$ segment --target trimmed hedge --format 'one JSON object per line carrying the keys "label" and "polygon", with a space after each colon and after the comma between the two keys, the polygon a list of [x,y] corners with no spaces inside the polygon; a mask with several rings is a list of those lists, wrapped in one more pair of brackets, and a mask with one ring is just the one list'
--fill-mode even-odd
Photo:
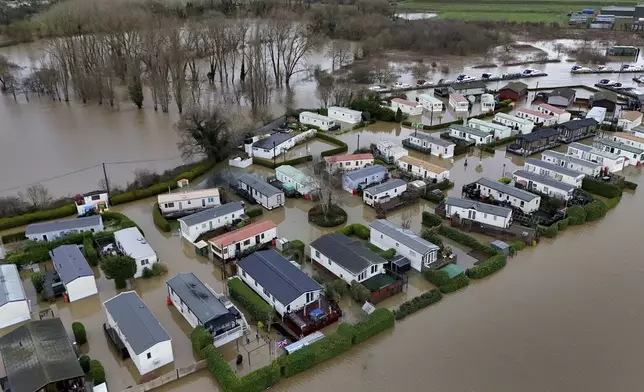
{"label": "trimmed hedge", "polygon": [[33,263],[38,263],[46,261],[50,259],[49,251],[50,251],[59,246],[72,244],[79,245],[83,244],[86,238],[92,238],[92,232],[85,232],[69,234],[52,241],[29,242],[25,249],[22,253],[16,253],[8,254],[5,259],[6,263],[16,264],[20,266]]}
{"label": "trimmed hedge", "polygon": [[608,198],[612,198],[616,197],[621,196],[622,190],[618,187],[614,185],[606,183],[602,181],[586,176],[582,181],[582,189],[590,193],[591,193]]}
{"label": "trimmed hedge", "polygon": [[393,327],[395,323],[395,316],[390,310],[383,308],[378,308],[373,312],[364,317],[360,322],[354,325],[354,330],[355,332],[352,340],[353,344],[358,344],[363,342],[375,335],[385,330]]}
{"label": "trimmed hedge", "polygon": [[621,197],[614,197],[616,198],[607,199],[604,203],[609,210],[615,208],[620,201],[621,201]]}
{"label": "trimmed hedge", "polygon": [[547,227],[539,226],[538,230],[539,234],[547,238],[553,238],[557,236],[559,228],[558,227],[558,222],[557,222]]}
{"label": "trimmed hedge", "polygon": [[510,136],[508,137],[493,141],[493,142],[482,145],[479,147],[484,151],[490,153],[494,153],[496,147],[512,143],[516,140],[516,136]]}
{"label": "trimmed hedge", "polygon": [[450,279],[447,272],[445,271],[430,269],[425,270],[423,274],[426,280],[438,287],[441,293],[445,294],[453,292],[465,287],[469,285],[469,280],[465,274],[460,274]]}
{"label": "trimmed hedge", "polygon": [[595,200],[588,204],[583,207],[586,213],[586,221],[588,222],[597,220],[605,216],[608,210],[605,204],[600,200]]}
{"label": "trimmed hedge", "polygon": [[434,203],[437,204],[439,203],[445,199],[445,195],[443,194],[425,193],[422,197],[423,199]]}
{"label": "trimmed hedge", "polygon": [[586,222],[586,218],[587,214],[585,209],[579,205],[575,205],[568,208],[567,212],[567,216],[569,219],[569,225],[580,225]]}
{"label": "trimmed hedge", "polygon": [[562,231],[566,229],[569,225],[570,221],[570,218],[567,217],[558,222],[557,225],[558,231]]}
{"label": "trimmed hedge", "polygon": [[86,330],[84,326],[81,322],[73,322],[72,325],[72,329],[76,343],[79,345],[83,345],[87,342],[86,331]]}
{"label": "trimmed hedge", "polygon": [[361,239],[366,240],[370,239],[370,228],[362,224],[358,223],[353,223],[342,228],[337,231],[338,232],[350,237],[355,236]]}
{"label": "trimmed hedge", "polygon": [[27,239],[25,230],[20,232],[17,232],[4,235],[1,238],[2,243],[5,244],[15,242],[22,241]]}
{"label": "trimmed hedge", "polygon": [[92,266],[97,266],[99,263],[99,257],[98,252],[94,246],[92,237],[86,237],[83,242],[83,249],[84,255],[88,262]]}
{"label": "trimmed hedge", "polygon": [[396,254],[396,250],[392,248],[391,248],[387,250],[383,250],[367,241],[364,245],[369,249],[375,253],[376,253],[385,259],[389,260],[395,256]]}
{"label": "trimmed hedge", "polygon": [[0,230],[4,230],[25,225],[32,223],[62,218],[77,214],[77,210],[75,204],[71,200],[69,205],[47,210],[38,211],[12,217],[0,218]]}
{"label": "trimmed hedge", "polygon": [[90,373],[93,379],[95,385],[97,385],[105,382],[105,372],[103,366],[101,362],[97,360],[91,360],[90,363]]}
{"label": "trimmed hedge", "polygon": [[396,117],[396,113],[392,109],[385,107],[381,106],[379,102],[368,100],[355,100],[349,103],[349,107],[350,109],[359,111],[363,113],[363,120],[367,121],[374,120],[388,122],[395,122]]}
{"label": "trimmed hedge", "polygon": [[340,154],[348,151],[348,145],[342,141],[331,136],[325,133],[318,132],[315,137],[323,140],[339,147],[324,151],[319,155],[323,158],[329,156]]}
{"label": "trimmed hedge", "polygon": [[90,364],[91,358],[87,355],[81,355],[78,360],[80,365],[83,370],[84,373],[89,373],[90,369]]}
{"label": "trimmed hedge", "polygon": [[495,255],[498,253],[495,249],[488,245],[483,244],[474,238],[456,229],[444,225],[440,227],[439,232],[440,234],[461,244],[483,253],[490,257]]}
{"label": "trimmed hedge", "polygon": [[439,216],[435,214],[425,211],[422,214],[422,224],[426,226],[433,227],[434,227],[438,226],[442,224],[442,218]]}
{"label": "trimmed hedge", "polygon": [[510,248],[511,254],[514,254],[522,250],[526,247],[526,245],[524,241],[518,240],[519,241],[515,241],[510,244]]}
{"label": "trimmed hedge", "polygon": [[506,264],[506,260],[505,256],[501,254],[497,254],[489,258],[481,264],[475,266],[470,269],[468,274],[469,278],[475,279],[479,279],[490,275],[504,267]]}
{"label": "trimmed hedge", "polygon": [[203,360],[202,354],[202,350],[213,343],[214,339],[211,333],[208,332],[203,326],[199,325],[192,330],[190,337],[194,352],[196,352],[199,358]]}
{"label": "trimmed hedge", "polygon": [[243,377],[239,378],[235,373],[227,362],[223,358],[219,350],[213,345],[207,345],[201,352],[202,357],[206,359],[208,369],[217,381],[222,392],[261,392],[278,383],[281,378],[279,362],[275,361],[268,365],[252,372]]}
{"label": "trimmed hedge", "polygon": [[163,217],[159,208],[158,202],[155,202],[153,206],[153,220],[156,227],[163,232],[170,232],[171,228],[169,223],[165,217]]}
{"label": "trimmed hedge", "polygon": [[274,165],[272,159],[268,159],[257,157],[253,157],[253,164],[263,166],[272,169],[285,165],[289,165],[294,166],[303,163],[312,161],[313,159],[312,154],[288,160],[280,161],[276,156],[276,161]]}
{"label": "trimmed hedge", "polygon": [[443,242],[439,235],[432,231],[427,229],[423,229],[421,233],[421,238],[422,238],[440,247],[441,248],[443,248]]}
{"label": "trimmed hedge", "polygon": [[627,180],[624,180],[623,184],[624,188],[631,190],[636,190],[638,186],[638,184]]}
{"label": "trimmed hedge", "polygon": [[252,218],[263,215],[263,213],[264,209],[260,206],[251,206],[253,207],[249,207],[245,210],[245,214],[249,217]]}
{"label": "trimmed hedge", "polygon": [[427,292],[426,292],[421,295],[416,297],[401,304],[400,307],[393,312],[396,320],[402,320],[407,316],[438,302],[442,299],[442,295],[439,289],[433,289]]}
{"label": "trimmed hedge", "polygon": [[251,315],[255,320],[260,321],[269,326],[274,317],[274,312],[273,308],[253,291],[248,285],[238,278],[235,278],[228,280],[228,285],[230,296],[233,299],[239,302]]}

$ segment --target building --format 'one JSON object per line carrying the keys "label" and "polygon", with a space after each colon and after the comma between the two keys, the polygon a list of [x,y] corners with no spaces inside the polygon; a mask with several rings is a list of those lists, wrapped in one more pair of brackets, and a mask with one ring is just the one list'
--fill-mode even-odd
{"label": "building", "polygon": [[250,287],[282,316],[297,311],[313,304],[318,301],[323,292],[322,286],[297,267],[273,249],[254,253],[244,258],[237,263],[237,276]]}
{"label": "building", "polygon": [[512,209],[472,200],[452,197],[448,197],[445,201],[445,208],[446,216],[452,219],[456,216],[462,219],[469,219],[469,220],[503,229],[509,228],[512,222]]}
{"label": "building", "polygon": [[494,139],[494,135],[484,131],[474,128],[468,126],[458,125],[450,125],[448,129],[448,135],[454,138],[464,140],[469,143],[473,143],[476,145],[486,144],[491,143]]}
{"label": "building", "polygon": [[456,94],[460,94],[466,96],[472,95],[477,96],[484,94],[486,92],[487,86],[485,82],[479,80],[475,81],[462,83],[455,83],[451,85],[451,86]]}
{"label": "building", "polygon": [[359,124],[362,120],[362,113],[359,111],[353,110],[346,108],[334,106],[328,108],[328,116],[333,119],[339,121],[346,123],[353,124]]}
{"label": "building", "polygon": [[166,217],[174,218],[188,215],[207,208],[215,207],[221,205],[221,199],[217,188],[206,189],[182,192],[159,194],[157,197],[157,202],[162,215]]}
{"label": "building", "polygon": [[555,124],[556,120],[554,116],[535,110],[527,108],[520,108],[515,112],[515,116],[519,118],[525,119],[531,121],[533,124],[548,127]]}
{"label": "building", "polygon": [[634,128],[639,126],[642,124],[643,114],[638,111],[623,111],[618,119],[617,126],[622,128],[625,131],[630,131]]}
{"label": "building", "polygon": [[618,155],[625,158],[624,162],[625,166],[631,165],[640,166],[644,161],[644,149],[640,148],[607,138],[598,138],[594,140],[593,147],[594,147],[607,152]]}
{"label": "building", "polygon": [[403,140],[403,145],[409,148],[424,152],[441,158],[452,158],[454,155],[455,144],[447,140],[442,139],[423,132],[416,132],[411,134],[409,138]]}
{"label": "building", "polygon": [[443,103],[440,99],[435,97],[432,94],[426,93],[418,95],[418,99],[419,103],[423,106],[423,108],[431,112],[441,112],[443,109]]}
{"label": "building", "polygon": [[586,145],[575,142],[568,145],[567,155],[597,163],[602,165],[602,171],[607,171],[611,173],[615,173],[623,170],[625,163],[625,158],[615,154],[611,153]]}
{"label": "building", "polygon": [[363,189],[373,184],[380,183],[388,179],[388,171],[383,165],[372,165],[353,171],[344,173],[342,177],[343,188],[350,192],[354,192],[359,189]]}
{"label": "building", "polygon": [[376,143],[376,151],[383,160],[388,163],[393,163],[402,157],[408,155],[409,153],[406,149],[400,146],[388,141],[380,141]]}
{"label": "building", "polygon": [[393,98],[391,101],[391,108],[395,113],[399,108],[402,113],[413,116],[417,115],[421,115],[423,112],[423,106],[419,102],[411,101],[405,99],[399,98]]}
{"label": "building", "polygon": [[640,126],[639,126],[630,130],[629,133],[633,135],[634,136],[641,138],[644,138],[644,127]]}
{"label": "building", "polygon": [[585,118],[583,119],[573,120],[556,125],[555,127],[559,132],[559,140],[565,143],[569,143],[594,136],[599,123],[593,118]]}
{"label": "building", "polygon": [[619,142],[635,147],[639,149],[644,149],[644,138],[639,137],[632,134],[620,132],[616,132],[611,135],[613,140]]}
{"label": "building", "polygon": [[93,272],[87,261],[81,252],[78,245],[62,245],[49,252],[53,265],[65,288],[67,296],[69,302],[73,302],[93,295],[97,294],[98,290]]}
{"label": "building", "polygon": [[608,6],[601,8],[601,15],[612,15],[618,17],[623,17],[633,19],[635,11],[635,7]]}
{"label": "building", "polygon": [[338,171],[351,171],[361,169],[369,165],[373,165],[374,161],[374,155],[367,153],[365,154],[337,155],[324,157],[326,163],[327,171],[331,173]]}
{"label": "building", "polygon": [[472,118],[467,121],[467,126],[487,133],[493,135],[493,138],[496,140],[507,138],[512,136],[512,131],[509,127],[499,124],[492,122],[485,121],[480,119]]}
{"label": "building", "polygon": [[401,179],[392,179],[380,184],[364,189],[363,194],[363,201],[368,205],[373,206],[377,204],[389,201],[392,198],[397,197],[407,190],[407,183]]}
{"label": "building", "polygon": [[284,184],[288,184],[293,185],[296,191],[305,197],[311,195],[317,191],[318,189],[317,185],[314,179],[300,170],[290,165],[283,165],[276,168],[275,171],[277,180],[278,180]]}
{"label": "building", "polygon": [[526,135],[519,135],[513,143],[507,147],[507,151],[513,153],[520,155],[527,156],[549,149],[556,147],[560,145],[559,138],[559,131],[554,128],[544,128]]}
{"label": "building", "polygon": [[302,111],[299,116],[299,122],[302,124],[315,126],[321,130],[326,131],[337,126],[336,122],[330,117],[307,111]]}
{"label": "building", "polygon": [[411,177],[425,179],[430,179],[434,182],[440,182],[449,179],[449,170],[445,168],[408,156],[402,158],[396,162],[396,164],[400,171],[405,173]]}
{"label": "building", "polygon": [[456,93],[452,93],[449,97],[449,102],[448,100],[449,105],[454,111],[459,112],[464,112],[462,111],[469,112],[469,101],[463,95]]}
{"label": "building", "polygon": [[209,240],[210,247],[209,255],[211,260],[215,256],[224,261],[235,258],[243,257],[244,254],[254,249],[260,248],[269,244],[278,237],[277,227],[271,220],[265,220],[248,225],[234,231],[220,235]]}
{"label": "building", "polygon": [[161,367],[174,361],[171,338],[135,291],[127,291],[119,294],[104,302],[107,320],[106,326],[113,330],[127,350],[131,359],[141,375],[145,375]]}
{"label": "building", "polygon": [[591,118],[596,120],[598,124],[602,124],[605,119],[607,113],[606,108],[605,108],[597,106],[592,108],[587,112],[585,118],[589,119],[590,118]]}
{"label": "building", "polygon": [[30,301],[27,299],[16,264],[1,264],[0,269],[0,330],[13,325],[31,319],[31,312]]}
{"label": "building", "polygon": [[509,99],[513,101],[518,101],[522,100],[526,98],[528,93],[528,88],[527,84],[520,82],[510,82],[505,86],[500,89],[498,93],[499,100],[504,100]]}
{"label": "building", "polygon": [[244,213],[244,204],[241,202],[232,202],[215,207],[207,209],[185,217],[178,219],[180,226],[181,237],[192,243],[193,243],[203,234],[232,224],[241,219]]}
{"label": "building", "polygon": [[552,91],[548,96],[547,104],[560,107],[567,107],[571,105],[575,101],[576,93],[574,89],[564,87],[565,88],[557,88]]}
{"label": "building", "polygon": [[498,201],[503,201],[508,203],[512,206],[519,209],[525,213],[530,213],[538,211],[541,199],[539,196],[513,186],[504,184],[487,178],[481,178],[475,182],[476,189],[480,191],[481,197],[487,198],[491,198]]}
{"label": "building", "polygon": [[549,162],[532,158],[526,158],[524,165],[524,171],[548,177],[563,182],[576,188],[580,188],[582,185],[582,181],[586,174],[581,173],[581,172],[559,166]]}
{"label": "building", "polygon": [[385,273],[386,260],[366,247],[358,240],[352,239],[342,234],[336,233],[330,233],[322,236],[310,244],[311,252],[311,259],[337,277],[344,280],[349,284],[354,280],[360,283],[365,281],[374,276]]}
{"label": "building", "polygon": [[278,156],[279,156],[295,146],[294,134],[279,132],[263,138],[252,144],[252,156],[267,159],[273,159]]}
{"label": "building", "polygon": [[525,135],[531,133],[534,127],[534,123],[528,119],[520,118],[515,116],[500,112],[501,113],[496,113],[493,119],[493,122],[510,128],[516,132],[516,133]]}
{"label": "building", "polygon": [[600,175],[602,168],[600,164],[555,151],[547,150],[540,155],[542,160],[562,167],[580,172],[593,177]]}
{"label": "building", "polygon": [[273,186],[254,174],[246,173],[238,178],[238,188],[250,198],[268,210],[281,207],[284,205],[285,199],[283,191]]}
{"label": "building", "polygon": [[491,94],[482,94],[480,100],[481,113],[484,113],[494,111],[496,106],[496,102],[494,96]]}
{"label": "building", "polygon": [[72,219],[49,222],[29,224],[26,228],[25,235],[28,239],[35,241],[52,241],[69,234],[90,231],[96,233],[104,231],[102,216],[98,215]]}
{"label": "building", "polygon": [[536,106],[536,110],[540,112],[551,116],[555,118],[555,123],[561,123],[566,122],[571,120],[571,113],[564,109],[553,106],[546,103],[542,103]]}
{"label": "building", "polygon": [[63,390],[67,391],[72,389],[58,389],[56,385],[76,385],[76,390],[83,391],[85,387],[85,375],[65,328],[59,317],[37,321],[31,321],[0,337],[0,353],[3,364],[3,390],[15,392],[35,392]]}
{"label": "building", "polygon": [[438,255],[439,247],[425,240],[410,230],[399,227],[384,219],[379,219],[370,224],[370,243],[381,249],[396,249],[396,255],[400,255],[408,259],[411,263],[411,267],[417,271],[421,272],[425,268],[431,268],[438,260]]}
{"label": "building", "polygon": [[244,316],[228,298],[220,294],[215,293],[211,287],[205,284],[192,273],[180,273],[167,281],[168,298],[189,324],[193,328],[201,325],[212,335],[216,348],[236,340],[244,335],[248,328]]}
{"label": "building", "polygon": [[599,91],[595,93],[590,97],[589,104],[591,108],[596,107],[601,107],[605,108],[609,112],[615,113],[617,105],[617,94],[611,91]]}
{"label": "building", "polygon": [[76,195],[74,199],[77,210],[78,216],[85,216],[89,214],[98,213],[105,211],[109,208],[109,196],[106,190],[98,190],[82,194]]}
{"label": "building", "polygon": [[137,227],[132,227],[116,231],[114,234],[115,243],[118,249],[124,254],[131,257],[135,260],[137,268],[134,278],[141,277],[145,268],[152,268],[153,264],[157,263],[158,261],[157,255],[145,239]]}
{"label": "building", "polygon": [[575,187],[561,181],[555,180],[550,177],[540,175],[522,170],[516,170],[513,174],[513,179],[516,184],[520,184],[524,186],[526,190],[537,193],[566,200],[568,200],[572,197]]}

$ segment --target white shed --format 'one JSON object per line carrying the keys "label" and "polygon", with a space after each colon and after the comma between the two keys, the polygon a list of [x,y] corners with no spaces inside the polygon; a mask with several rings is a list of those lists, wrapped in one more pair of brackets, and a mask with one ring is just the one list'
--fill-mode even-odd
{"label": "white shed", "polygon": [[69,302],[72,302],[97,294],[98,290],[93,272],[87,261],[77,245],[62,245],[52,250],[50,254],[54,267],[60,278],[64,286],[68,296]]}
{"label": "white shed", "polygon": [[337,125],[334,120],[330,117],[307,111],[302,111],[299,116],[299,120],[301,124],[310,125],[314,126],[322,130],[326,131]]}
{"label": "white shed", "polygon": [[0,267],[0,328],[5,328],[18,323],[31,319],[30,302],[26,296],[16,264],[2,264]]}
{"label": "white shed", "polygon": [[137,271],[134,277],[136,278],[141,277],[145,268],[152,268],[152,265],[158,262],[158,259],[156,254],[136,226],[116,231],[114,234],[115,242],[118,249],[123,253],[131,257],[136,261]]}
{"label": "white shed", "polygon": [[362,120],[362,112],[342,107],[333,106],[328,108],[328,116],[333,119],[339,121],[351,124],[359,124]]}
{"label": "white shed", "polygon": [[205,189],[190,191],[162,194],[157,195],[158,205],[162,215],[165,217],[176,217],[185,216],[204,209],[214,207],[221,205],[219,190],[216,188]]}
{"label": "white shed", "polygon": [[399,98],[393,98],[391,101],[391,108],[394,112],[401,108],[401,112],[412,116],[417,115],[421,115],[423,112],[423,105],[417,102],[411,101],[405,99]]}
{"label": "white shed", "polygon": [[180,230],[182,237],[192,243],[202,234],[225,226],[231,224],[235,221],[240,219],[244,213],[244,203],[239,201],[229,203],[216,207],[207,209],[185,217],[178,219],[180,226]]}

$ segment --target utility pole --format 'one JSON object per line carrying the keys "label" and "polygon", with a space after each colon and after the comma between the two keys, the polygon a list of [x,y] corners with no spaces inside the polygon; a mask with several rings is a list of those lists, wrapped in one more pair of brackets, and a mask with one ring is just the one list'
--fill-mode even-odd
{"label": "utility pole", "polygon": [[357,149],[356,151],[360,150],[360,134],[358,134],[357,137]]}
{"label": "utility pole", "polygon": [[104,162],[103,161],[102,166],[104,175],[104,179],[106,188],[106,190],[109,198],[110,192],[110,191],[108,179],[106,171],[106,167]]}
{"label": "utility pole", "polygon": [[273,165],[275,169],[276,150],[275,152],[276,145],[276,143],[274,140],[273,143]]}

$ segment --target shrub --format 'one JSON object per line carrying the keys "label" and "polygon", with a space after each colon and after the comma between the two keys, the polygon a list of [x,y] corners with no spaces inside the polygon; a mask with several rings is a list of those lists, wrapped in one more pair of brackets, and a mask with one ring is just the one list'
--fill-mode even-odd
{"label": "shrub", "polygon": [[569,219],[568,217],[563,219],[557,223],[557,227],[558,231],[562,231],[566,229],[569,226],[570,218]]}
{"label": "shrub", "polygon": [[83,249],[84,255],[88,262],[92,266],[97,266],[99,263],[99,259],[98,252],[94,246],[92,237],[86,237],[83,242]]}
{"label": "shrub", "polygon": [[626,180],[623,183],[624,187],[627,189],[632,190],[636,190],[638,185],[639,184]]}
{"label": "shrub", "polygon": [[213,338],[212,334],[207,331],[203,326],[200,325],[192,330],[190,337],[194,352],[196,352],[198,357],[203,360],[202,354],[202,350],[206,347],[213,344]]}
{"label": "shrub", "polygon": [[396,320],[402,320],[407,316],[414,313],[435,303],[442,299],[442,295],[439,289],[433,289],[425,293],[401,304],[400,307],[393,312]]}
{"label": "shrub", "polygon": [[465,274],[460,274],[452,278],[449,278],[448,272],[439,270],[427,269],[429,270],[425,270],[423,274],[426,280],[438,287],[441,293],[445,294],[453,292],[458,290],[469,285],[469,280]]}
{"label": "shrub", "polygon": [[446,196],[441,193],[442,194],[426,193],[422,196],[423,199],[434,203],[437,204],[444,200]]}
{"label": "shrub", "polygon": [[422,224],[426,226],[433,227],[434,227],[438,226],[442,224],[442,221],[441,217],[435,214],[425,211],[422,214]]}
{"label": "shrub", "polygon": [[304,251],[305,249],[305,245],[303,241],[299,240],[296,239],[289,242],[289,249]]}
{"label": "shrub", "polygon": [[395,320],[394,314],[390,310],[383,308],[378,308],[370,314],[366,315],[361,321],[354,325],[354,329],[353,344],[358,344],[379,333],[394,326]]}
{"label": "shrub", "polygon": [[242,305],[251,315],[255,320],[260,321],[267,325],[270,325],[274,317],[274,312],[271,306],[260,297],[248,286],[240,278],[236,278],[228,280],[228,285],[230,297],[242,304]]}
{"label": "shrub", "polygon": [[[268,365],[258,369],[240,378],[236,378],[236,382],[233,391],[244,392],[262,392],[279,382],[281,378],[281,373],[280,362],[274,361]],[[227,363],[225,364],[230,368]]]}
{"label": "shrub", "polygon": [[[128,228],[133,227],[137,227],[142,234],[144,234],[143,230],[135,223],[129,218],[125,215],[121,213],[112,211],[108,211],[103,213],[102,215],[104,223],[109,226],[114,226],[120,229]],[[95,237],[98,235],[102,233],[97,233]]]}
{"label": "shrub", "polygon": [[87,341],[86,335],[86,331],[84,325],[80,322],[73,322],[72,325],[72,329],[75,339],[75,340],[78,345],[82,345],[86,343]]}
{"label": "shrub", "polygon": [[263,214],[263,208],[260,206],[251,206],[253,207],[249,207],[245,210],[245,214],[249,217],[252,218],[260,216]]}
{"label": "shrub", "polygon": [[32,283],[37,293],[40,294],[43,290],[43,283],[44,279],[43,276],[41,272],[33,272],[30,277]]}
{"label": "shrub", "polygon": [[567,215],[569,219],[569,225],[580,225],[585,223],[587,214],[585,209],[579,205],[575,205],[567,208]]}
{"label": "shrub", "polygon": [[39,211],[34,212],[7,218],[0,218],[0,230],[4,230],[26,225],[31,223],[57,219],[77,214],[77,210],[75,204],[70,201],[71,204],[52,209]]}
{"label": "shrub", "polygon": [[555,238],[558,233],[558,223],[555,223],[548,227],[544,227],[540,226],[539,231],[540,235],[542,235],[547,238]]}
{"label": "shrub", "polygon": [[91,232],[83,232],[81,233],[72,233],[59,238],[53,241],[42,241],[38,242],[32,241],[28,242],[22,253],[18,253],[8,254],[6,257],[6,262],[15,264],[21,266],[33,263],[38,263],[46,261],[50,259],[49,251],[61,245],[70,245],[72,244],[79,245],[83,244],[86,238],[91,238],[92,234]]}
{"label": "shrub", "polygon": [[432,231],[427,229],[423,229],[421,233],[421,237],[426,240],[440,247],[441,248],[443,248],[443,242],[439,235]]}
{"label": "shrub", "polygon": [[370,239],[370,228],[366,227],[366,226],[359,223],[355,223],[348,225],[337,231],[348,236],[355,236],[361,239],[366,240]]}
{"label": "shrub", "polygon": [[336,205],[331,206],[331,208],[327,215],[324,214],[324,211],[321,205],[316,205],[308,211],[308,221],[322,227],[333,227],[341,225],[346,223],[348,217],[346,212],[340,207]]}
{"label": "shrub", "polygon": [[450,283],[440,286],[441,293],[446,294],[457,291],[468,286],[469,284],[469,278],[464,274],[460,274],[450,279]]}
{"label": "shrub", "polygon": [[621,197],[614,197],[616,198],[607,199],[604,203],[609,210],[615,208],[620,201],[621,201]]}
{"label": "shrub", "polygon": [[612,198],[616,197],[621,196],[622,190],[618,187],[614,185],[586,176],[582,181],[582,189],[590,193],[591,193],[608,198]]}
{"label": "shrub", "polygon": [[513,181],[512,180],[511,178],[510,178],[505,177],[501,177],[498,181],[504,184],[508,184]]}
{"label": "shrub", "polygon": [[474,238],[456,229],[442,225],[439,230],[440,234],[461,244],[483,253],[490,257],[498,253],[495,249],[488,245],[483,244]]}
{"label": "shrub", "polygon": [[219,384],[220,387],[223,392],[236,392],[236,386],[238,382],[238,379],[233,370],[223,358],[218,349],[213,345],[208,345],[201,352],[202,356],[207,362],[207,367]]}
{"label": "shrub", "polygon": [[497,254],[489,258],[482,263],[477,265],[470,269],[468,274],[469,278],[475,279],[479,279],[488,276],[504,267],[506,264],[506,260],[505,256],[501,254]]}
{"label": "shrub", "polygon": [[27,239],[25,231],[20,231],[22,232],[17,232],[4,235],[1,238],[2,243],[5,244],[26,240]]}
{"label": "shrub", "polygon": [[392,258],[396,255],[396,250],[392,248],[388,250],[385,251],[374,245],[369,242],[368,242],[364,244],[364,245],[373,252],[378,254],[382,257],[388,260]]}
{"label": "shrub", "polygon": [[429,191],[437,189],[444,191],[450,189],[454,186],[454,183],[450,181],[447,179],[444,180],[436,183],[430,184],[426,187],[426,190]]}
{"label": "shrub", "polygon": [[103,366],[101,362],[97,360],[91,360],[90,363],[90,373],[94,382],[95,386],[101,384],[105,382],[105,372]]}
{"label": "shrub", "polygon": [[510,244],[510,250],[511,254],[514,254],[522,250],[526,247],[526,245],[524,241],[518,240],[519,241],[515,241]]}
{"label": "shrub", "polygon": [[341,354],[351,349],[354,332],[353,327],[345,323],[341,323],[338,327],[337,331],[314,343],[300,349],[291,354],[287,355],[283,360],[284,372],[284,377],[291,377],[316,365]]}
{"label": "shrub", "polygon": [[516,136],[512,136],[508,137],[493,141],[484,145],[479,146],[483,151],[491,153],[494,153],[496,147],[512,143],[516,140]]}
{"label": "shrub", "polygon": [[84,373],[88,373],[90,370],[90,357],[87,355],[81,355],[79,358],[79,363]]}
{"label": "shrub", "polygon": [[171,228],[169,223],[167,219],[162,215],[157,202],[155,202],[153,206],[153,220],[156,227],[163,232],[170,232]]}
{"label": "shrub", "polygon": [[395,122],[396,117],[396,113],[392,110],[388,108],[381,106],[379,102],[368,100],[354,100],[348,105],[351,109],[363,112],[363,118],[365,112],[369,113],[369,118],[379,121],[390,122]]}
{"label": "shrub", "polygon": [[354,280],[350,284],[350,294],[353,299],[360,304],[363,304],[370,299],[371,291],[366,287],[362,284]]}
{"label": "shrub", "polygon": [[607,208],[605,204],[600,200],[595,200],[588,204],[583,207],[586,213],[586,221],[593,221],[602,218],[607,213]]}

